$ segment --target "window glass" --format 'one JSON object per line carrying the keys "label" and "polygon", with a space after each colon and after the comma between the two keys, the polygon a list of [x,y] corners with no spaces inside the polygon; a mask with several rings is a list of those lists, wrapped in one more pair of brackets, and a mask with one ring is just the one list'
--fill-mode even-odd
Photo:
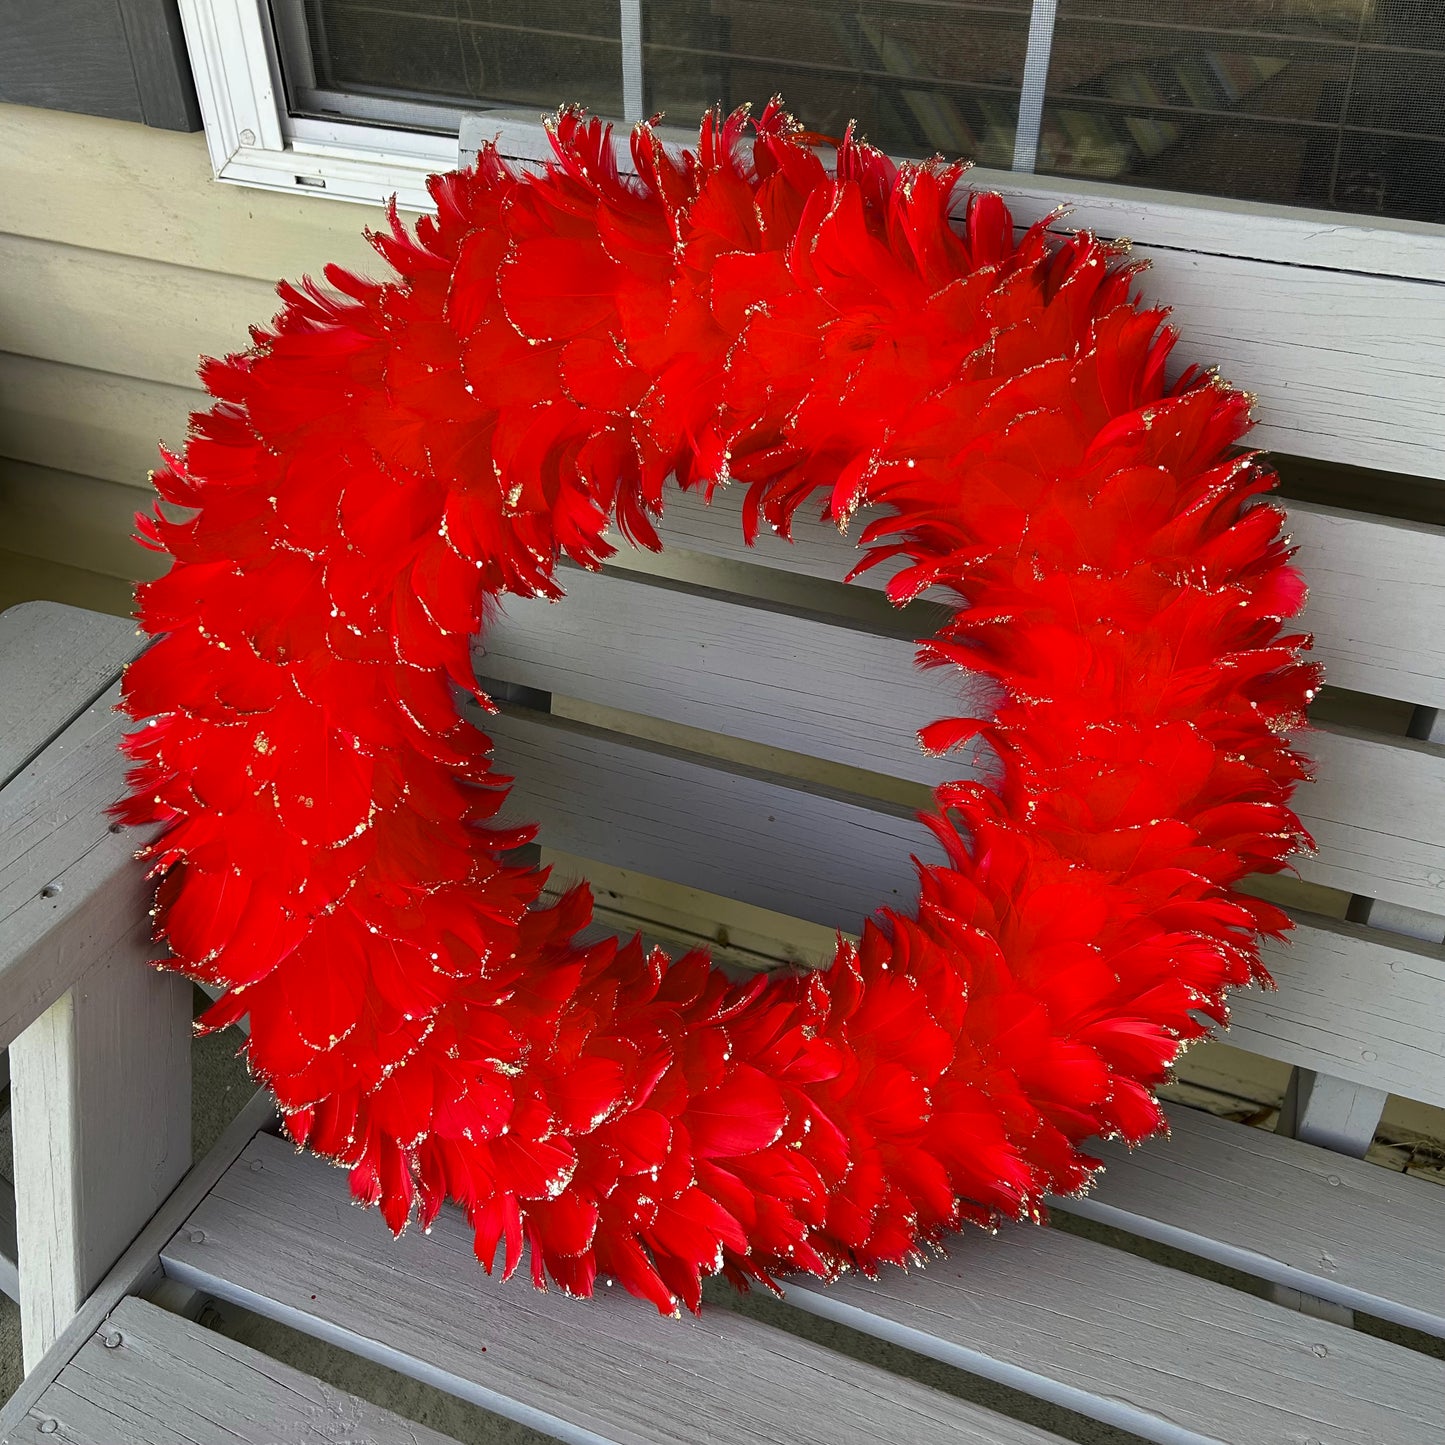
{"label": "window glass", "polygon": [[648,0],[624,8],[620,0],[272,0],[291,108],[297,113],[454,131],[462,111],[517,106],[547,111],[568,100],[620,119],[625,103],[689,129],[709,105],[761,104],[780,91],[797,117],[819,134],[839,136],[851,120],[871,142],[899,155],[960,154],[986,166],[1206,195],[1445,222],[1445,7],[1439,0],[848,0]]}
{"label": "window glass", "polygon": [[1120,0],[1059,0],[1036,163],[1038,170],[1191,192],[1433,220],[1445,220],[1445,7],[1431,0]]}
{"label": "window glass", "polygon": [[[433,105],[443,112],[522,105],[551,111],[563,100],[575,101],[598,113],[616,116],[621,110],[621,25],[619,0],[335,0],[276,0],[274,10],[284,50],[290,102],[294,113],[384,119],[388,99],[403,123]],[[448,127],[446,115],[438,115],[436,125]]]}
{"label": "window glass", "polygon": [[781,91],[791,111],[813,131],[840,136],[851,120],[871,142],[894,153],[967,155],[982,165],[1011,166],[1030,15],[1028,0],[1000,0],[993,4],[890,3],[886,0],[781,5],[765,0],[645,0],[643,7],[643,73],[648,111],[664,111],[676,124],[689,124],[707,104],[759,104]]}

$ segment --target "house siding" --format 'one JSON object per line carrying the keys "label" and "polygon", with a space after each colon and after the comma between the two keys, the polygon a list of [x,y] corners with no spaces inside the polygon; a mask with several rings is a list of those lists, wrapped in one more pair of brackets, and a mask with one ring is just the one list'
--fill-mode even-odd
{"label": "house siding", "polygon": [[[203,136],[151,129],[130,123],[13,105],[0,105],[0,426],[0,548],[12,555],[1,582],[7,603],[35,584],[37,560],[102,578],[130,580],[155,573],[155,559],[129,539],[131,515],[148,501],[148,477],[160,442],[182,443],[189,413],[205,401],[195,372],[200,357],[244,345],[247,326],[276,310],[275,279],[315,272],[331,260],[364,271],[378,264],[361,231],[371,218],[363,208],[218,184],[213,181]],[[88,599],[111,597],[123,611],[124,589],[105,589],[56,573],[50,579],[52,593],[79,585]]]}

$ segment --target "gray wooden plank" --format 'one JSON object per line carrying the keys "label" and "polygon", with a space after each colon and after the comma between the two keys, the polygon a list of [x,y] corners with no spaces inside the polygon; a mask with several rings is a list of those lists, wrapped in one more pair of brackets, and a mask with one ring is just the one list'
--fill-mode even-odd
{"label": "gray wooden plank", "polygon": [[1011,1225],[995,1239],[970,1233],[951,1246],[951,1256],[916,1272],[886,1271],[876,1282],[849,1275],[830,1287],[799,1281],[787,1292],[790,1304],[1092,1416],[1162,1445],[1199,1445],[1203,1441],[1245,1445],[1436,1445],[1443,1367],[1432,1358],[1058,1230]]}
{"label": "gray wooden plank", "polygon": [[[566,851],[826,924],[855,930],[868,903],[911,903],[916,879],[907,855],[938,856],[931,839],[915,820],[860,800],[845,801],[771,778],[731,773],[728,766],[564,720],[517,713],[481,721],[496,742],[498,765],[518,778],[504,815],[511,822],[538,821],[543,841]],[[1309,916],[1285,946],[1269,946],[1268,961],[1283,985],[1278,993],[1247,992],[1236,997],[1236,1036],[1242,1047],[1429,1101],[1445,1095],[1445,953],[1437,946],[1391,938],[1375,930]],[[1382,811],[1347,775],[1340,792],[1363,810]],[[1302,859],[1300,871],[1310,876],[1316,865]]]}
{"label": "gray wooden plank", "polygon": [[449,1438],[339,1390],[271,1358],[137,1298],[126,1298],[114,1309],[5,1440],[10,1445],[244,1445],[303,1445],[363,1441],[370,1445],[445,1445]]}
{"label": "gray wooden plank", "polygon": [[164,1280],[158,1257],[161,1248],[260,1130],[276,1126],[277,1116],[274,1101],[266,1090],[258,1090],[242,1107],[209,1153],[191,1168],[91,1295],[40,1364],[30,1371],[10,1399],[0,1409],[0,1440],[19,1428],[33,1406],[107,1316],[126,1296],[152,1289]]}
{"label": "gray wooden plank", "polygon": [[1445,746],[1407,738],[1393,739],[1333,724],[1312,730],[1299,743],[1316,764],[1316,780],[1299,785],[1293,805],[1316,841],[1319,853],[1295,859],[1299,875],[1312,882],[1438,914],[1445,914]]}
{"label": "gray wooden plank", "polygon": [[191,1163],[191,1060],[193,996],[189,980],[147,966],[156,951],[139,917],[129,930],[93,953],[80,943],[70,952],[63,931],[51,947],[56,974],[66,982],[62,961],[81,970],[65,993],[11,1044],[14,1166],[23,1348],[27,1368],[37,1364],[92,1291],[184,1174]]}
{"label": "gray wooden plank", "polygon": [[1445,1336],[1445,1281],[1439,1269],[1420,1266],[1437,1259],[1445,1228],[1445,1191],[1437,1185],[1289,1138],[1178,1106],[1169,1111],[1169,1137],[1157,1137],[1132,1150],[1112,1141],[1095,1148],[1107,1167],[1089,1196],[1053,1200],[1052,1207],[1162,1242],[1262,1278],[1428,1333]]}
{"label": "gray wooden plank", "polygon": [[1393,936],[1379,929],[1302,914],[1284,944],[1266,942],[1263,958],[1280,987],[1275,993],[1250,988],[1232,996],[1229,1042],[1252,1052],[1430,1103],[1445,1105],[1445,947]]}
{"label": "gray wooden plank", "polygon": [[16,1204],[13,1184],[7,1181],[0,1181],[0,1291],[13,1300],[19,1301],[19,1282],[17,1260],[16,1225]]}
{"label": "gray wooden plank", "polygon": [[[1297,562],[1311,589],[1300,625],[1316,634],[1315,656],[1324,663],[1328,682],[1338,687],[1430,705],[1445,705],[1445,528],[1375,516],[1312,503],[1288,502],[1286,530],[1299,549]],[[847,538],[830,526],[800,515],[791,544],[765,528],[752,549],[744,543],[741,520],[742,488],[719,489],[710,507],[695,493],[669,492],[660,533],[666,547],[840,583],[861,556],[855,541],[873,512],[864,511],[855,519]],[[623,545],[614,562],[620,567],[645,570],[659,565],[648,555]],[[856,585],[879,589],[902,564],[891,561],[863,575]]]}
{"label": "gray wooden plank", "polygon": [[117,679],[125,663],[139,652],[145,640],[136,635],[134,624],[123,619],[46,601],[23,603],[0,613],[0,721],[0,789],[29,762],[55,734]]}
{"label": "gray wooden plank", "polygon": [[1290,502],[1286,529],[1299,549],[1296,561],[1309,586],[1309,598],[1300,623],[1316,635],[1316,655],[1325,665],[1327,682],[1338,687],[1434,706],[1445,705],[1445,528],[1372,516],[1311,503]]}
{"label": "gray wooden plank", "polygon": [[113,712],[119,685],[108,689],[0,793],[0,1044],[7,1046],[61,996],[93,964],[126,940],[143,942],[149,938],[149,886],[132,858],[141,830],[114,829],[104,809],[123,793],[125,762],[118,750],[122,720]]}
{"label": "gray wooden plank", "polygon": [[829,793],[558,718],[518,713],[488,718],[482,724],[496,743],[498,766],[518,779],[501,816],[508,822],[539,821],[544,841],[558,848],[823,924],[857,931],[868,913],[882,904],[912,906],[918,879],[909,854],[939,862],[943,854],[930,833],[905,809]]}
{"label": "gray wooden plank", "polygon": [[412,1232],[393,1243],[378,1218],[347,1207],[346,1182],[323,1162],[259,1135],[162,1252],[167,1276],[286,1323],[567,1441],[592,1442],[820,1442],[1033,1442],[1038,1445],[1053,1437],[723,1310],[706,1311],[700,1319],[660,1318],[654,1307],[605,1288],[590,1303],[536,1290],[521,1276],[506,1285],[483,1274],[473,1255],[471,1235],[459,1213],[447,1207],[428,1235]]}
{"label": "gray wooden plank", "polygon": [[751,606],[626,577],[568,569],[563,578],[569,596],[561,602],[510,600],[473,655],[478,672],[488,676],[933,785],[976,773],[964,752],[937,759],[921,753],[915,730],[939,717],[992,712],[994,691],[986,679],[951,668],[918,668],[915,643],[762,606]]}

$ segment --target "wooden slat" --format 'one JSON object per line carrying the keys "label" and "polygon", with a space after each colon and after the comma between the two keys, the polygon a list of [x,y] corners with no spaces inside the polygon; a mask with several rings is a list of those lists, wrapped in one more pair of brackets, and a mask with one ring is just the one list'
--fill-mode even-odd
{"label": "wooden slat", "polygon": [[1170,1111],[1170,1134],[1131,1150],[1115,1142],[1095,1147],[1107,1170],[1087,1197],[1056,1199],[1052,1207],[1169,1244],[1242,1271],[1419,1330],[1445,1336],[1445,1284],[1438,1269],[1421,1269],[1422,1262],[1434,1260],[1445,1232],[1445,1191],[1433,1184],[1266,1131],[1231,1122],[1197,1110],[1175,1108]]}
{"label": "wooden slat", "polygon": [[[875,815],[800,791],[733,782],[714,764],[640,743],[555,720],[502,718],[481,723],[499,744],[501,767],[519,776],[507,817],[542,822],[554,846],[834,926],[837,903],[868,896],[869,880],[876,880],[875,902],[895,902],[913,893],[906,856],[926,834],[913,820]],[[1308,739],[1323,780],[1301,787],[1296,806],[1320,845],[1320,856],[1297,859],[1298,872],[1311,882],[1445,912],[1445,887],[1439,831],[1445,812],[1445,747],[1406,740],[1386,742],[1363,735],[1321,730]]]}
{"label": "wooden slat", "polygon": [[1130,237],[1147,240],[1151,247],[1183,252],[1207,250],[1227,255],[1275,260],[1298,266],[1445,280],[1445,261],[1438,228],[1426,222],[1337,212],[1210,195],[1190,195],[1172,190],[1100,180],[1027,174],[979,167],[967,177],[976,188],[994,188],[1006,196],[1016,224],[1033,223],[1055,213],[1061,203],[1069,208],[1054,229],[1063,232],[1086,226],[1107,238]]}
{"label": "wooden slat", "polygon": [[1264,959],[1279,986],[1277,993],[1250,989],[1232,996],[1229,1042],[1252,1052],[1429,1103],[1445,1106],[1445,948],[1396,937],[1377,929],[1303,915],[1285,944],[1265,944]]}
{"label": "wooden slat", "polygon": [[518,780],[502,816],[510,821],[540,821],[552,846],[831,926],[856,931],[871,909],[887,903],[909,907],[917,894],[910,852],[937,862],[942,853],[930,834],[905,810],[870,804],[747,771],[738,771],[653,744],[640,744],[578,723],[521,713],[490,718],[482,724],[497,744],[499,766]]}
{"label": "wooden slat", "polygon": [[14,1393],[0,1410],[0,1440],[17,1428],[41,1396],[113,1309],[128,1295],[151,1291],[164,1280],[158,1257],[160,1249],[260,1129],[274,1127],[277,1117],[274,1102],[266,1090],[258,1090],[241,1108],[210,1152],[186,1174],[85,1303],[40,1365],[28,1372]]}
{"label": "wooden slat", "polygon": [[0,614],[0,715],[0,788],[32,759],[52,736],[116,680],[124,664],[139,651],[140,641],[131,622],[48,602],[31,602],[15,606]]}
{"label": "wooden slat", "polygon": [[[1289,502],[1286,530],[1299,548],[1298,563],[1311,589],[1301,626],[1316,634],[1315,657],[1325,665],[1327,681],[1335,686],[1430,705],[1445,704],[1445,529],[1302,502]],[[710,507],[695,492],[669,491],[660,532],[666,546],[731,562],[771,568],[839,583],[862,556],[856,544],[869,514],[856,517],[848,537],[809,517],[799,517],[791,543],[766,530],[751,549],[742,539],[742,488],[718,490]],[[663,560],[623,545],[614,562],[620,568],[649,571],[663,567]],[[855,585],[880,589],[901,564],[889,563],[863,574]]]}
{"label": "wooden slat", "polygon": [[1293,804],[1317,843],[1318,856],[1297,858],[1298,873],[1308,881],[1438,914],[1445,913],[1445,746],[1408,739],[1386,739],[1347,727],[1322,727],[1302,738],[1301,746],[1315,762],[1318,780],[1300,785]]}
{"label": "wooden slat", "polygon": [[1370,516],[1311,503],[1290,502],[1287,529],[1299,549],[1296,561],[1311,590],[1301,624],[1316,634],[1316,656],[1324,663],[1328,684],[1430,706],[1445,706],[1445,528]]}
{"label": "wooden slat", "polygon": [[983,678],[953,669],[919,669],[913,642],[630,579],[568,569],[562,577],[569,596],[562,602],[508,600],[501,618],[490,626],[474,660],[479,674],[930,784],[973,774],[964,754],[935,759],[921,753],[914,730],[941,716],[992,712],[991,689]]}
{"label": "wooden slat", "polygon": [[185,442],[189,414],[204,401],[195,390],[0,352],[0,454],[36,465],[146,488],[150,470],[159,464],[157,445],[163,441],[174,449]]}
{"label": "wooden slat", "polygon": [[124,791],[124,762],[118,751],[120,719],[113,713],[119,686],[107,690],[0,793],[0,1046],[6,1046],[62,996],[90,964],[110,955],[120,943],[148,937],[148,886],[132,855],[140,835],[136,829],[113,831],[104,810]]}
{"label": "wooden slat", "polygon": [[1251,443],[1290,454],[1438,478],[1445,475],[1445,409],[1440,405],[1445,364],[1445,289],[1437,284],[1139,247],[1136,254],[1152,264],[1139,286],[1147,298],[1168,306],[1182,339],[1174,355],[1176,364],[1217,365],[1229,382],[1258,394]]}
{"label": "wooden slat", "polygon": [[533,1290],[521,1277],[506,1285],[481,1273],[464,1219],[447,1207],[428,1235],[409,1234],[393,1244],[378,1217],[345,1207],[345,1182],[334,1170],[268,1136],[259,1136],[165,1248],[161,1259],[169,1277],[298,1328],[567,1441],[690,1442],[702,1435],[732,1442],[934,1441],[1037,1442],[1052,1437],[722,1310],[679,1320],[660,1317],[654,1307],[605,1288],[591,1304]]}
{"label": "wooden slat", "polygon": [[446,1445],[447,1437],[337,1389],[269,1357],[139,1299],[129,1297],[111,1313],[5,1440],[8,1445],[243,1445],[277,1445],[282,1442],[363,1440],[373,1445]]}
{"label": "wooden slat", "polygon": [[787,1300],[800,1308],[1065,1406],[1163,1445],[1239,1442],[1251,1445],[1432,1445],[1439,1440],[1438,1367],[1413,1351],[1276,1306],[1259,1298],[1057,1230],[1014,1225],[993,1238],[972,1233],[953,1242],[949,1257],[910,1274],[888,1269],[876,1282],[849,1275],[830,1287],[795,1281]]}

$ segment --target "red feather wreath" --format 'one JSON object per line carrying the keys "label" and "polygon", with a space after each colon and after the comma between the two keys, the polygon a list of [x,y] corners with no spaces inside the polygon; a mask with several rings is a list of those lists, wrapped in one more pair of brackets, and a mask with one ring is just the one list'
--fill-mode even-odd
{"label": "red feather wreath", "polygon": [[[963,1223],[1036,1215],[1047,1192],[1083,1189],[1096,1165],[1080,1145],[1100,1134],[1139,1140],[1162,1124],[1153,1091],[1183,1044],[1225,1020],[1225,989],[1265,977],[1256,943],[1289,920],[1234,886],[1308,842],[1288,800],[1306,765],[1288,743],[1317,678],[1281,625],[1303,602],[1260,463],[1236,452],[1249,401],[1210,375],[1165,376],[1172,336],[1106,242],[1015,230],[998,196],[974,193],[954,229],[962,165],[903,165],[845,139],[831,172],[776,104],[757,120],[706,118],[697,154],[669,155],[646,125],[632,134],[636,178],[620,176],[607,129],[568,110],[552,124],[555,158],[541,174],[515,172],[494,152],[430,185],[439,215],[372,238],[397,275],[378,285],[329,267],[330,288],[282,286],[283,312],[248,350],[202,368],[215,402],[155,484],[187,517],[142,516],[142,531],[175,565],[138,594],[142,627],[160,638],[127,672],[132,822],[162,825],[150,847],[169,966],[226,991],[202,1027],[252,1020],[246,1060],[275,1093],[292,1137],[349,1169],[353,1192],[397,1231],[455,1199],[475,1230],[477,1256],[586,1296],[600,1271],[666,1311],[698,1307],[703,1276],[761,1281],[909,1261]],[[990,675],[1004,698],[994,718],[946,718],[919,734],[931,751],[983,738],[1001,760],[997,785],[945,784],[929,817],[949,863],[922,868],[915,912],[878,911],[823,971],[733,985],[695,953],[672,963],[637,942],[576,943],[592,907],[585,887],[541,908],[544,872],[505,861],[526,835],[489,825],[507,792],[484,736],[459,718],[455,690],[475,691],[467,642],[504,594],[559,596],[558,558],[595,569],[609,554],[608,524],[649,548],[671,477],[686,488],[745,487],[747,528],[788,528],[807,506],[841,525],[868,503],[864,565],[904,558],[887,591],[895,603],[943,587],[958,603],[920,660]]]}

